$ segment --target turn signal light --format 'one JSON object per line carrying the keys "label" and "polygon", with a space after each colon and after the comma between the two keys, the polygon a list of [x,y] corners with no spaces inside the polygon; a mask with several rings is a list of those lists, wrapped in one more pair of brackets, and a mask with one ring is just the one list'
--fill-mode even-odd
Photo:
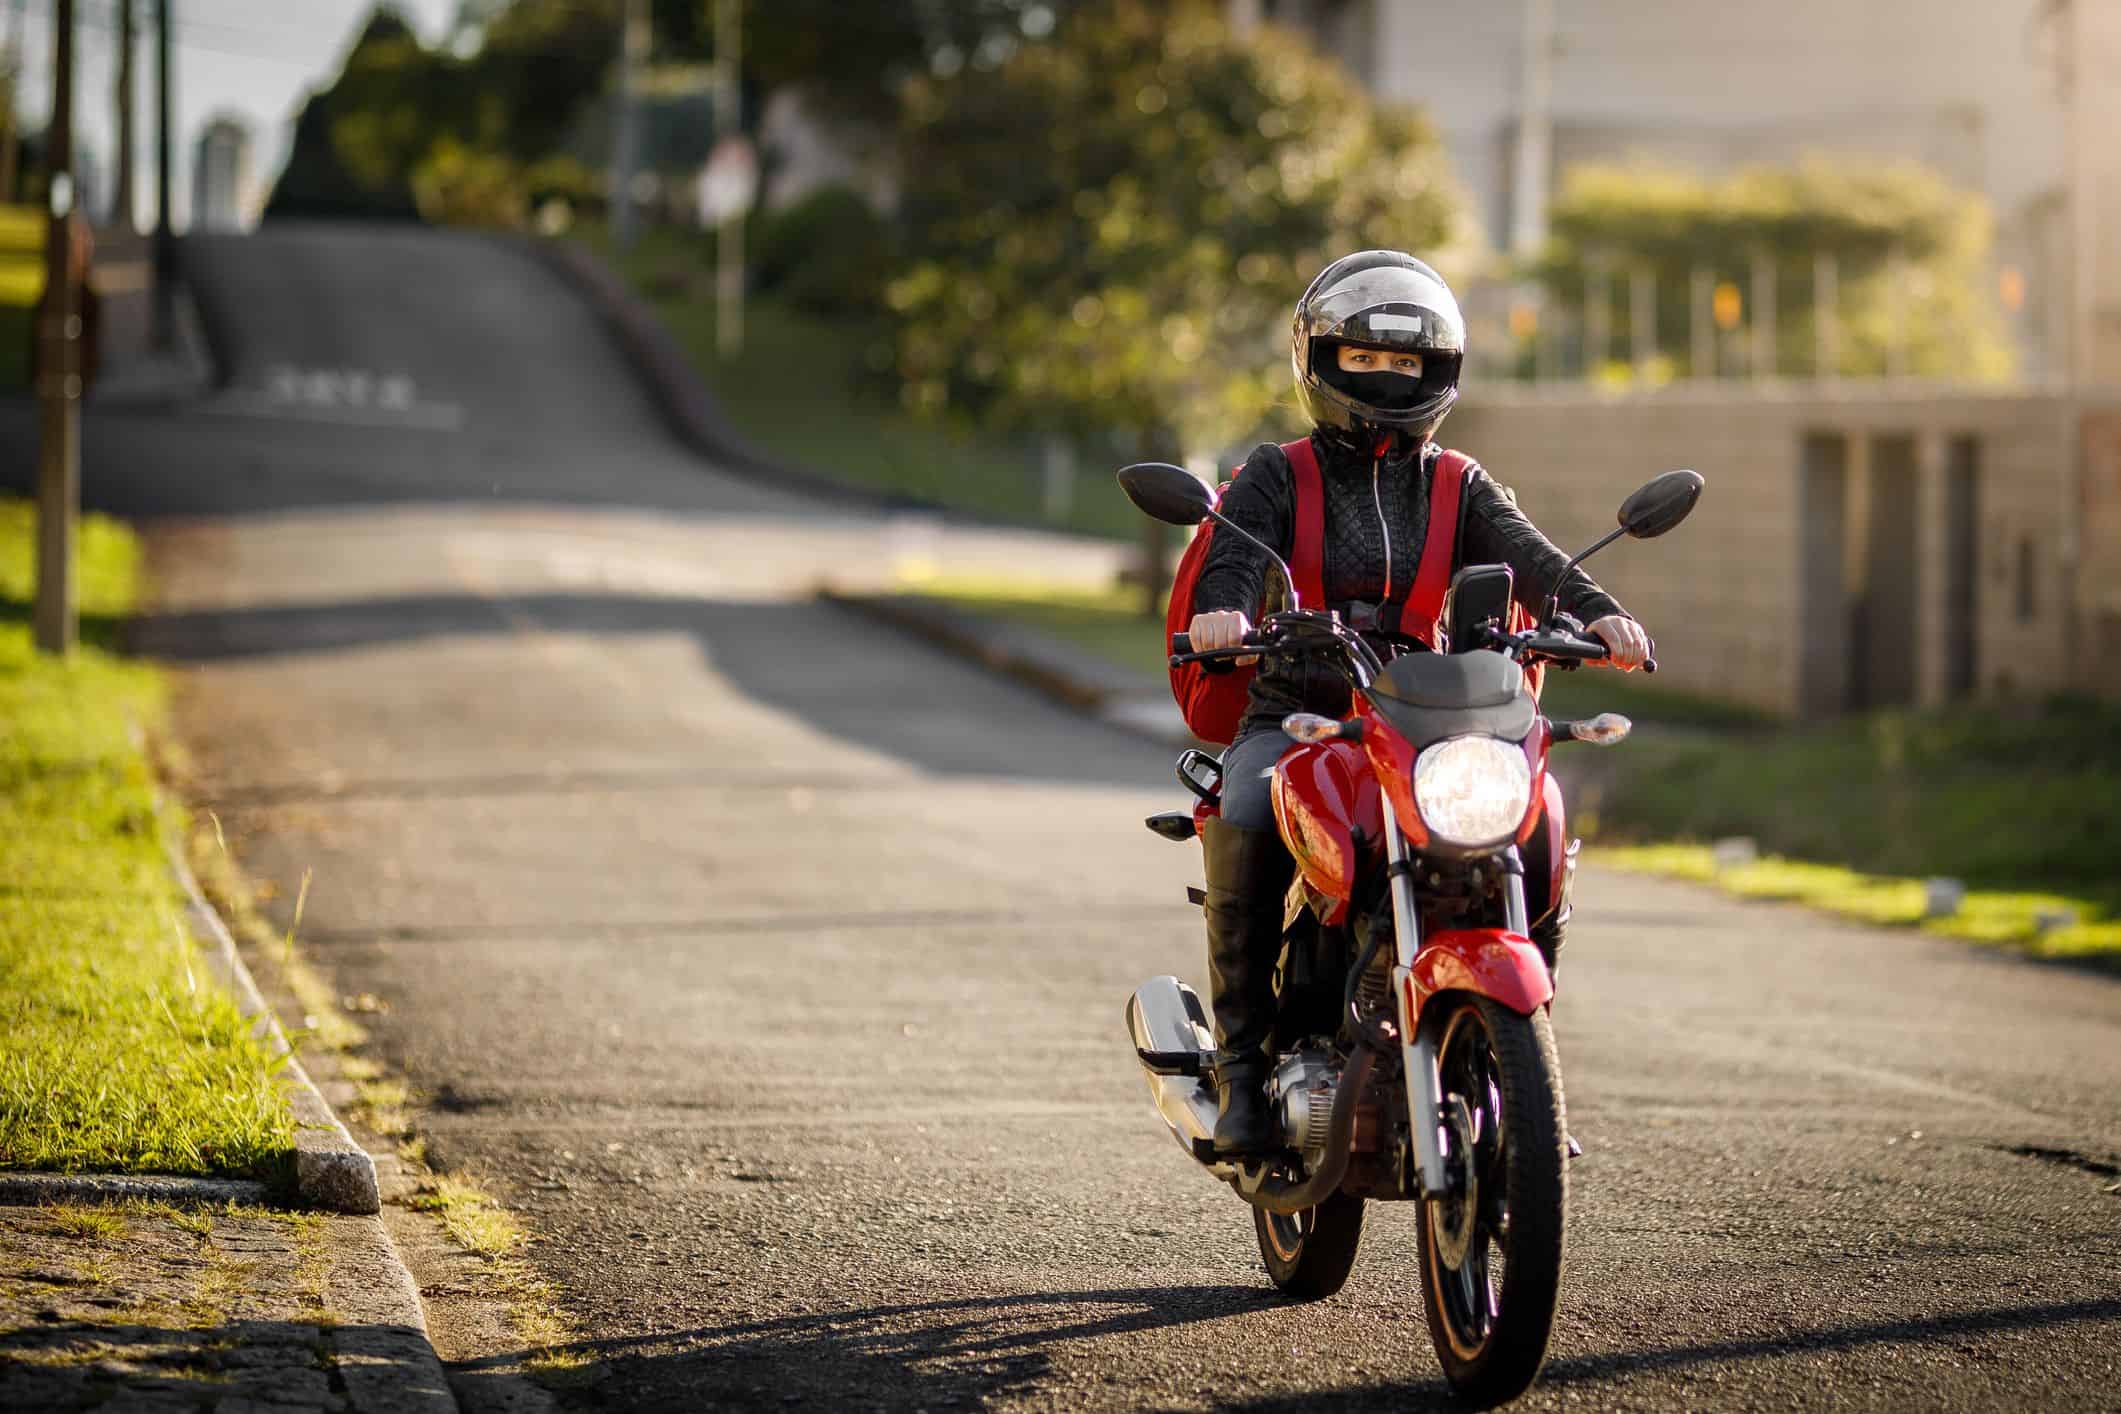
{"label": "turn signal light", "polygon": [[1570,739],[1602,746],[1615,745],[1627,738],[1632,729],[1632,721],[1627,717],[1618,713],[1606,712],[1589,719],[1568,724]]}
{"label": "turn signal light", "polygon": [[1315,744],[1340,740],[1359,740],[1361,735],[1359,719],[1345,722],[1318,714],[1308,713],[1293,713],[1283,719],[1281,725],[1285,734],[1298,743]]}

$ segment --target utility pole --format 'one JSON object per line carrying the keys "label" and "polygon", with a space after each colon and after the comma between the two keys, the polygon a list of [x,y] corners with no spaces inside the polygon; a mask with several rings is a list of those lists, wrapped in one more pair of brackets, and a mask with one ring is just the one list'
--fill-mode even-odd
{"label": "utility pole", "polygon": [[26,0],[10,0],[4,62],[6,71],[7,98],[4,106],[0,106],[0,202],[13,202],[17,199],[18,177],[18,138],[15,113],[19,95],[19,83],[24,69],[23,56]]}
{"label": "utility pole", "polygon": [[79,493],[79,318],[76,300],[76,266],[72,225],[75,192],[72,171],[73,0],[55,0],[53,100],[48,139],[48,215],[45,288],[38,321],[40,424],[38,492],[38,568],[33,619],[35,645],[41,652],[64,655],[72,650],[76,632],[76,598],[73,556]]}
{"label": "utility pole", "polygon": [[1521,89],[1513,169],[1510,244],[1511,254],[1523,258],[1534,256],[1545,239],[1551,157],[1551,108],[1554,47],[1554,0],[1525,0],[1521,61]]}
{"label": "utility pole", "polygon": [[174,288],[176,277],[175,241],[171,218],[172,156],[172,0],[156,0],[157,18],[156,222],[154,232],[154,300],[153,341],[157,350],[167,351],[174,347]]}
{"label": "utility pole", "polygon": [[135,119],[135,0],[115,0],[118,11],[118,49],[115,84],[115,96],[117,127],[114,195],[111,215],[112,223],[123,233],[135,232],[134,165],[136,136]]}
{"label": "utility pole", "polygon": [[[742,346],[744,281],[743,268],[744,210],[739,203],[720,222],[717,239],[717,329],[718,353],[725,359],[735,356]],[[739,139],[741,128],[741,0],[715,0],[715,48],[720,79],[716,87],[716,126],[718,143]]]}
{"label": "utility pole", "polygon": [[648,55],[650,35],[647,0],[626,0],[622,22],[618,102],[609,182],[612,230],[615,247],[622,252],[631,249],[638,233],[632,190],[638,155],[638,112],[642,70]]}

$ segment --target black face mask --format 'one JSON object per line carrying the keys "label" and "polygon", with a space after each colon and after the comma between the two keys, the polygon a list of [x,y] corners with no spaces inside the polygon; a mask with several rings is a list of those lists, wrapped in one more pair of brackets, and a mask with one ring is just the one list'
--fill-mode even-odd
{"label": "black face mask", "polygon": [[1323,374],[1324,381],[1359,402],[1379,410],[1393,411],[1411,408],[1421,401],[1423,393],[1422,380],[1391,372],[1352,372],[1335,367]]}

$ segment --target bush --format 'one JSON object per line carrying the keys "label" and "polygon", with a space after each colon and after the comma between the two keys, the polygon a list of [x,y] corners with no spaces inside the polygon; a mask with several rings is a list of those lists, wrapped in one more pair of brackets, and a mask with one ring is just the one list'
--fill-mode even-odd
{"label": "bush", "polygon": [[859,193],[843,185],[823,187],[778,212],[767,215],[759,224],[753,273],[758,290],[776,294],[795,307],[817,313],[875,312],[881,308],[882,289],[892,270],[892,240],[889,226]]}

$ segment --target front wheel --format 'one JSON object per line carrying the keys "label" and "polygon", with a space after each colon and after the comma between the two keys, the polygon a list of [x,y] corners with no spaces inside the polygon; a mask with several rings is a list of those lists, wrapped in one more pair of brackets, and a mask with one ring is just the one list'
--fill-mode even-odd
{"label": "front wheel", "polygon": [[1527,1018],[1482,997],[1463,997],[1434,1008],[1422,1024],[1435,1038],[1453,1197],[1424,1201],[1420,1233],[1426,1315],[1431,1337],[1447,1378],[1459,1394],[1483,1408],[1513,1399],[1531,1385],[1544,1361],[1559,1297],[1566,1216],[1566,1127],[1557,1053],[1544,1009]]}
{"label": "front wheel", "polygon": [[1281,1291],[1303,1300],[1321,1300],[1337,1293],[1350,1275],[1361,1237],[1364,1212],[1364,1200],[1336,1192],[1315,1206],[1295,1215],[1280,1215],[1258,1207],[1253,1208],[1258,1246],[1270,1277]]}

